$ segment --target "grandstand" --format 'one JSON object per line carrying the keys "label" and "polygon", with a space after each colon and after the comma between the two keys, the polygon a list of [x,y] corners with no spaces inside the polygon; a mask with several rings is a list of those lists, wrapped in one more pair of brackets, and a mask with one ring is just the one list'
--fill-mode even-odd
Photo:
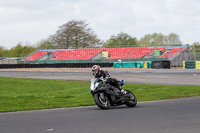
{"label": "grandstand", "polygon": [[47,53],[49,52],[47,51],[38,51],[36,52],[25,59],[26,60],[36,60],[42,57]]}
{"label": "grandstand", "polygon": [[[133,47],[111,48],[93,48],[71,49],[53,49],[37,50],[31,53],[27,56],[23,58],[15,59],[15,61],[10,60],[6,59],[0,59],[0,68],[32,68],[55,67],[90,67],[95,64],[99,64],[101,66],[106,67],[110,67],[114,66],[119,67],[119,66],[135,68],[150,68],[153,66],[152,63],[157,62],[170,62],[171,67],[183,67],[183,61],[188,60],[195,60],[199,57],[198,54],[194,54],[188,53],[188,47],[182,46],[176,46],[172,47],[168,46],[169,47]],[[120,65],[116,63],[121,63]]]}
{"label": "grandstand", "polygon": [[[46,60],[53,60],[51,61],[60,60],[89,60],[102,59],[106,60],[117,59],[134,59],[153,58],[164,58],[173,59],[177,57],[180,53],[184,52],[187,48],[188,47],[179,46],[181,47],[134,47],[114,48],[95,48],[75,49],[65,49],[45,50],[39,50],[29,56],[24,58],[23,60],[26,61]],[[155,51],[157,51],[157,55],[154,54]]]}

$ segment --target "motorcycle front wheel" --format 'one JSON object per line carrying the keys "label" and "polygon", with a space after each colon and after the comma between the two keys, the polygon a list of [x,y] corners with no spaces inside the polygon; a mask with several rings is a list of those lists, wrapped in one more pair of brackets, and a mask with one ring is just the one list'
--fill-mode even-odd
{"label": "motorcycle front wheel", "polygon": [[137,104],[137,98],[136,97],[131,91],[127,90],[126,89],[127,94],[125,95],[127,95],[131,98],[129,98],[125,101],[125,105],[129,107],[135,107]]}
{"label": "motorcycle front wheel", "polygon": [[110,106],[110,102],[106,95],[102,92],[98,92],[94,94],[94,100],[97,106],[102,109],[109,109],[111,105]]}

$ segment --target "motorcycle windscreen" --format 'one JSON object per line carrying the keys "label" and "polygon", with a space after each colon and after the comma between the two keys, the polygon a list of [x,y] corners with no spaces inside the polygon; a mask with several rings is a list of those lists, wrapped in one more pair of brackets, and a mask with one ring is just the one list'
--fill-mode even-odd
{"label": "motorcycle windscreen", "polygon": [[91,80],[90,91],[93,91],[98,87],[99,83],[98,82],[94,82],[98,79],[96,78],[92,78]]}

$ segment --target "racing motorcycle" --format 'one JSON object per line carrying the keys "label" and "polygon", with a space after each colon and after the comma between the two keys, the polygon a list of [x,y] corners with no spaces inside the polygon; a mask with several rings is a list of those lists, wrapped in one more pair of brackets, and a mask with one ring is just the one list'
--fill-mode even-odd
{"label": "racing motorcycle", "polygon": [[[135,95],[130,91],[129,90],[125,90],[126,92],[125,94],[121,93],[119,89],[106,83],[106,81],[103,81],[98,78],[92,78],[91,80],[90,91],[94,98],[94,100],[97,106],[102,109],[109,109],[111,105],[112,106],[116,106],[125,104],[126,106],[131,107],[135,107],[137,104],[137,99]],[[123,86],[125,82],[125,80],[123,80],[119,82],[119,85]]]}

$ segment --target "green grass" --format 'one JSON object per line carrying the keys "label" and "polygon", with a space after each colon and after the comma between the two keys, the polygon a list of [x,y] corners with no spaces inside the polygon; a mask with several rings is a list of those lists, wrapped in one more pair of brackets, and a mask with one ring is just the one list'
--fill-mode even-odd
{"label": "green grass", "polygon": [[[34,110],[45,109],[69,107],[95,105],[93,98],[89,91],[90,82],[80,81],[70,81],[58,80],[36,79],[28,79],[16,78],[0,77],[0,112],[6,112],[28,110]],[[131,90],[136,96],[139,101],[146,101],[177,98],[183,97],[200,96],[200,86],[184,85],[164,85],[132,84],[125,84],[123,88]]]}

